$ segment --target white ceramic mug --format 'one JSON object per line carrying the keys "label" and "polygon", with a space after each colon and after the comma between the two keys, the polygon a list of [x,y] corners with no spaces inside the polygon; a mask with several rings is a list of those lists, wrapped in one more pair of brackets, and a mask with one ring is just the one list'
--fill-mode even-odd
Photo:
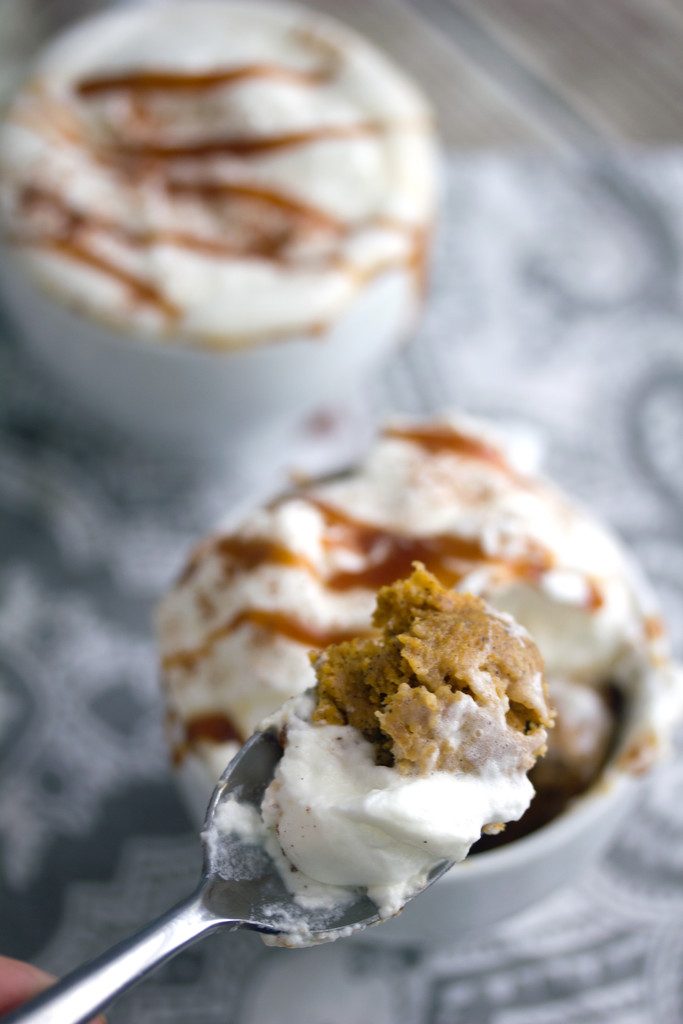
{"label": "white ceramic mug", "polygon": [[[358,388],[412,328],[422,303],[422,272],[434,216],[437,156],[428,103],[396,66],[361,36],[332,19],[293,4],[204,2],[122,6],[69,27],[45,48],[7,116],[0,155],[0,207],[16,247],[0,252],[0,293],[31,353],[77,405],[133,437],[138,444],[193,451],[238,447]],[[260,156],[191,156],[162,166],[144,158],[131,170],[141,115],[116,94],[89,106],[78,87],[139,70],[181,76],[223,67],[250,72],[226,104],[217,93],[190,90],[171,112],[162,106],[147,143],[152,146],[187,135],[208,145],[280,140]],[[226,213],[202,198],[202,188],[244,189],[259,213]],[[161,308],[161,329],[124,285],[128,279],[161,294],[174,312]],[[332,132],[332,150],[318,144]],[[192,201],[182,189],[198,190]],[[284,230],[278,219],[289,209]]]}
{"label": "white ceramic mug", "polygon": [[69,399],[101,422],[123,431],[145,446],[205,452],[238,448],[285,426],[329,400],[337,400],[376,371],[391,350],[405,338],[416,313],[413,286],[408,274],[399,270],[388,271],[360,290],[346,311],[324,336],[298,337],[226,351],[203,350],[177,342],[171,344],[134,337],[73,310],[39,286],[7,248],[0,255],[0,294],[31,355],[58,383]]}

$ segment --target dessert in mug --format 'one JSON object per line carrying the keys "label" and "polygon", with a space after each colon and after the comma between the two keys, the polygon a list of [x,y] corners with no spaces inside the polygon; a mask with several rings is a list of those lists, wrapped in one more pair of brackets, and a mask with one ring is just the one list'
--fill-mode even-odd
{"label": "dessert in mug", "polygon": [[521,821],[498,836],[484,836],[483,844],[499,843],[543,825],[598,780],[608,763],[624,771],[642,771],[658,757],[681,700],[681,682],[669,658],[664,628],[646,587],[615,539],[593,518],[546,481],[528,473],[513,446],[489,426],[460,416],[424,421],[399,420],[388,425],[362,464],[336,479],[311,481],[256,511],[240,526],[221,529],[198,546],[158,610],[158,626],[165,696],[174,754],[182,779],[208,793],[239,744],[287,698],[310,688],[316,682],[309,651],[372,634],[371,619],[377,589],[407,575],[417,559],[445,585],[483,598],[498,611],[510,613],[530,634],[542,654],[557,723],[548,740],[548,752],[530,772],[537,795]]}
{"label": "dessert in mug", "polygon": [[[284,751],[262,801],[259,821],[248,827],[249,838],[259,838],[272,855],[289,890],[310,909],[325,909],[347,901],[355,888],[366,889],[383,919],[396,913],[427,884],[431,870],[446,861],[462,861],[482,832],[496,833],[527,810],[534,790],[526,774],[546,748],[547,730],[552,724],[540,653],[526,631],[509,616],[493,610],[480,599],[445,588],[418,563],[410,578],[380,589],[373,618],[374,634],[328,647],[314,659],[317,684],[312,691],[291,700],[261,726],[278,731]],[[246,807],[233,798],[219,806],[217,828],[227,832],[243,830]],[[305,944],[309,935],[304,930],[286,943]]]}
{"label": "dessert in mug", "polygon": [[[66,32],[44,51],[8,113],[0,144],[0,201],[12,248],[35,280],[72,308],[125,331],[143,332],[151,341],[228,349],[281,338],[323,335],[388,272],[398,276],[391,304],[406,330],[419,298],[435,195],[435,155],[429,109],[418,91],[388,59],[354,32],[314,12],[283,4],[195,2],[148,5],[105,13]],[[373,307],[373,315],[383,322],[387,312]]]}

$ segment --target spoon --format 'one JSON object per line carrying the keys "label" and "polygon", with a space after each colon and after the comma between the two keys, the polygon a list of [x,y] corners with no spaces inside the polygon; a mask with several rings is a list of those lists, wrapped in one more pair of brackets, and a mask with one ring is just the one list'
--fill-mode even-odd
{"label": "spoon", "polygon": [[[233,930],[244,928],[285,938],[306,928],[309,942],[326,942],[381,921],[376,906],[362,889],[352,890],[353,900],[323,913],[300,906],[286,888],[276,867],[264,849],[213,827],[217,810],[229,796],[258,809],[283,751],[275,732],[255,733],[225,770],[211,798],[202,833],[204,864],[201,880],[194,893],[137,933],[70,973],[38,997],[2,1019],[2,1024],[84,1024],[162,963],[207,934],[222,928]],[[426,883],[430,885],[451,866],[448,861],[434,867]]]}

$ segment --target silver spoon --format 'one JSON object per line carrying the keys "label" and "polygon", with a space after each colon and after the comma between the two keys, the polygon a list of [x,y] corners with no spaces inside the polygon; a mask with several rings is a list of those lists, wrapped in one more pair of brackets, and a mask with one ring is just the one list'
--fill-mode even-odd
{"label": "silver spoon", "polygon": [[[2,1024],[84,1024],[163,962],[207,934],[224,927],[233,930],[245,928],[268,934],[285,936],[303,924],[310,928],[312,941],[332,941],[349,930],[379,923],[377,907],[360,888],[353,901],[324,914],[307,910],[294,901],[272,860],[262,848],[248,847],[245,841],[212,828],[217,809],[229,795],[258,808],[283,750],[274,732],[255,733],[226,769],[211,797],[203,829],[204,867],[199,885],[194,893],[133,936],[80,967],[23,1007],[2,1019]],[[430,872],[428,886],[452,865],[446,861]]]}

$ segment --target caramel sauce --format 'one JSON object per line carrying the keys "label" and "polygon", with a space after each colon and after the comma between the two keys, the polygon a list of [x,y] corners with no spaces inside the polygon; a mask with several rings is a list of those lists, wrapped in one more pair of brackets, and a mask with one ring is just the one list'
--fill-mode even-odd
{"label": "caramel sauce", "polygon": [[402,268],[408,266],[412,277],[412,256],[405,257],[398,255],[377,262],[362,269],[356,267],[344,261],[337,261],[336,266],[343,272],[350,275],[357,285],[362,285],[389,271]]}
{"label": "caramel sauce", "polygon": [[[245,255],[241,247],[228,245],[227,243],[195,236],[183,232],[158,230],[153,232],[138,233],[126,233],[126,240],[132,244],[141,247],[146,247],[157,244],[168,244],[178,248],[182,248],[209,256],[236,258]],[[252,254],[261,257],[265,255],[264,250],[260,249]]]}
{"label": "caramel sauce", "polygon": [[[324,577],[310,560],[280,543],[264,538],[221,537],[211,543],[212,548],[226,563],[227,573],[248,572],[269,564],[304,570],[328,591],[341,593],[354,589],[375,590],[409,575],[415,562],[420,562],[446,586],[457,585],[469,572],[486,565],[506,579],[536,582],[555,565],[553,554],[529,539],[525,554],[512,558],[487,553],[479,539],[447,534],[416,536],[395,531],[363,521],[318,497],[307,495],[302,497],[322,515],[325,526],[323,544],[328,550],[341,549],[356,553],[364,563],[357,569],[339,569]],[[285,612],[248,608],[209,632],[204,642],[197,648],[176,652],[165,659],[164,668],[178,667],[187,671],[211,653],[214,644],[246,623],[313,648],[319,648],[356,637],[359,631],[344,629],[319,630]],[[589,580],[590,594],[585,607],[594,612],[602,606],[604,598],[597,584]],[[203,545],[180,577],[179,584],[190,580],[207,549]]]}
{"label": "caramel sauce", "polygon": [[250,183],[169,181],[166,186],[169,193],[179,195],[187,195],[209,200],[234,197],[253,200],[275,208],[292,217],[310,222],[316,226],[337,233],[344,233],[347,229],[346,225],[338,219],[317,207],[263,186]]}
{"label": "caramel sauce", "polygon": [[651,641],[655,641],[665,636],[666,632],[666,627],[661,617],[654,615],[650,615],[645,617],[643,625],[646,638]]}
{"label": "caramel sauce", "polygon": [[295,568],[304,568],[312,574],[316,571],[308,559],[277,542],[261,538],[244,538],[237,536],[226,536],[218,539],[215,545],[215,550],[221,557],[229,560],[230,568],[240,571],[249,571],[265,565],[280,565]]}
{"label": "caramel sauce", "polygon": [[[292,221],[292,226],[271,238],[265,230],[244,248],[174,230],[135,231],[108,219],[76,210],[58,195],[32,186],[26,186],[19,199],[25,214],[30,217],[34,210],[41,208],[56,220],[57,227],[36,242],[90,266],[124,284],[138,301],[154,305],[170,319],[178,317],[178,310],[150,283],[96,254],[88,243],[88,236],[93,232],[105,234],[120,240],[130,248],[143,249],[155,245],[166,244],[216,258],[260,258],[286,265],[290,262],[281,250],[289,241],[296,224],[313,226],[340,235],[347,233],[349,229],[337,219],[314,207],[272,190],[247,184],[209,183],[200,184],[173,182],[166,186],[172,193],[200,195],[205,198],[227,196],[251,200],[276,208]],[[325,333],[326,324],[312,324],[308,331],[314,336]],[[384,268],[373,268],[375,273]]]}
{"label": "caramel sauce", "polygon": [[[287,266],[294,265],[297,236],[314,228],[343,238],[368,225],[347,223],[312,204],[254,182],[190,182],[170,180],[164,166],[176,160],[209,158],[222,155],[246,160],[282,150],[309,145],[319,141],[380,135],[392,125],[371,121],[342,125],[321,125],[302,130],[252,137],[211,138],[191,143],[113,141],[111,146],[91,148],[91,158],[130,183],[152,177],[171,195],[187,195],[208,203],[223,198],[255,202],[280,214],[284,223],[248,217],[244,244],[232,244],[219,238],[204,238],[179,230],[135,231],[97,215],[76,212],[60,197],[43,193],[39,201],[50,203],[63,222],[58,233],[28,240],[30,244],[46,246],[124,284],[133,298],[142,303],[155,306],[170,322],[179,318],[179,311],[157,286],[99,255],[83,236],[92,230],[107,233],[134,248],[163,243],[212,257],[262,259]],[[266,63],[256,63],[236,68],[218,68],[202,72],[147,70],[86,78],[75,84],[75,93],[84,99],[110,94],[122,94],[128,97],[131,124],[150,126],[146,96],[158,93],[176,95],[194,93],[251,79],[266,78],[295,81],[314,86],[334,77],[339,67],[339,55],[325,47],[319,68],[303,71]],[[349,275],[359,287],[388,270],[405,267],[414,279],[418,295],[425,291],[428,231],[387,218],[374,218],[368,224],[382,224],[405,233],[410,239],[409,253],[359,271],[332,251],[319,255],[318,262]],[[325,337],[331,325],[322,321],[301,329],[301,333]],[[84,147],[88,144],[78,133],[69,132],[70,142]]]}
{"label": "caramel sauce", "polygon": [[263,79],[276,80],[305,85],[317,85],[329,80],[334,72],[332,68],[305,70],[267,63],[254,63],[231,68],[218,68],[210,71],[192,72],[155,70],[135,71],[118,75],[94,76],[83,79],[75,85],[75,93],[85,99],[112,93],[124,93],[136,95],[158,92],[180,94],[194,93],[237,84],[248,80]]}
{"label": "caramel sauce", "polygon": [[432,233],[431,229],[412,228],[412,247],[408,265],[412,275],[417,296],[424,301],[428,296],[429,273],[429,256]]}
{"label": "caramel sauce", "polygon": [[[452,586],[458,583],[477,561],[475,557],[466,558],[459,550],[457,554],[446,554],[442,545],[444,538],[437,537],[421,539],[402,538],[398,536],[385,537],[380,540],[383,551],[378,558],[359,571],[338,571],[326,581],[327,588],[341,592],[361,587],[374,590],[409,575],[414,562],[419,561],[445,585]],[[460,560],[460,565],[449,564],[450,558]]]}
{"label": "caramel sauce", "polygon": [[[167,244],[209,256],[233,258],[246,255],[239,248],[216,240],[202,238],[180,231],[132,231],[105,218],[84,214],[72,208],[58,196],[32,187],[27,187],[20,198],[27,216],[35,206],[41,205],[59,221],[55,232],[37,240],[29,239],[30,244],[37,244],[90,267],[122,284],[136,301],[156,308],[169,320],[177,319],[181,312],[156,286],[97,253],[88,242],[88,236],[93,232],[103,233],[120,240],[130,247],[140,249],[160,244]],[[273,244],[264,237],[261,248],[253,247],[248,255],[281,262]]]}
{"label": "caramel sauce", "polygon": [[389,427],[382,432],[384,437],[402,440],[418,445],[429,453],[451,453],[489,463],[509,476],[517,475],[500,451],[495,447],[478,438],[469,436],[448,425],[420,425],[407,427]]}
{"label": "caramel sauce", "polygon": [[309,145],[321,141],[359,137],[381,134],[387,126],[370,121],[343,125],[322,125],[297,131],[258,136],[239,136],[210,139],[197,142],[178,144],[150,143],[129,144],[123,147],[123,151],[134,157],[155,160],[198,159],[220,155],[248,158],[266,153]]}
{"label": "caramel sauce", "polygon": [[47,248],[67,258],[88,266],[117,281],[127,289],[133,298],[143,304],[155,307],[168,319],[176,319],[180,314],[178,308],[172,303],[154,286],[106,259],[85,245],[67,238],[46,240],[43,245]]}
{"label": "caramel sauce", "polygon": [[[265,565],[280,565],[303,569],[322,583],[330,591],[344,591],[360,587],[373,590],[410,574],[413,561],[420,561],[437,566],[445,583],[454,584],[474,565],[487,560],[479,542],[453,536],[439,536],[419,538],[400,534],[357,522],[350,528],[349,518],[344,517],[344,536],[336,540],[324,540],[328,547],[343,547],[363,555],[369,563],[359,571],[338,571],[324,579],[309,560],[283,545],[264,539],[249,539],[232,536],[219,539],[215,545],[216,553],[227,559],[229,571],[250,571]],[[322,503],[311,501],[325,517],[328,528],[334,513]],[[444,564],[449,559],[459,562],[458,566]]]}
{"label": "caramel sauce", "polygon": [[321,630],[312,625],[308,624],[285,612],[254,608],[244,610],[238,613],[229,620],[209,632],[202,644],[195,648],[175,652],[162,660],[162,666],[165,671],[176,668],[186,671],[190,671],[211,653],[216,643],[246,624],[250,624],[269,633],[297,642],[311,649],[318,649],[362,635],[363,630],[337,629],[332,628]]}
{"label": "caramel sauce", "polygon": [[230,717],[226,714],[218,712],[211,712],[192,717],[184,723],[186,736],[188,744],[195,744],[200,741],[207,741],[216,743],[231,742],[244,743],[245,739],[236,728]]}
{"label": "caramel sauce", "polygon": [[340,643],[356,637],[364,632],[363,630],[344,628],[319,629],[314,626],[302,622],[289,614],[281,612],[253,609],[244,612],[239,615],[240,623],[248,622],[269,632],[277,634],[312,648],[320,649],[330,645]]}
{"label": "caramel sauce", "polygon": [[184,759],[192,747],[202,742],[217,744],[231,742],[243,744],[246,738],[241,735],[228,715],[221,712],[205,712],[191,717],[182,724],[184,739],[173,746],[171,757],[174,765],[178,766]]}
{"label": "caramel sauce", "polygon": [[[56,239],[73,241],[76,237],[80,239],[92,232],[106,233],[133,248],[145,248],[158,244],[167,244],[208,255],[224,257],[237,257],[245,255],[241,248],[218,240],[204,238],[179,231],[168,230],[136,231],[103,217],[75,210],[57,195],[31,186],[24,189],[20,199],[24,212],[29,216],[32,210],[39,206],[57,218],[59,225],[54,234],[46,239],[47,244]],[[269,251],[270,259],[274,258],[271,245]],[[259,251],[251,255],[263,255]]]}
{"label": "caramel sauce", "polygon": [[[422,300],[426,299],[428,290],[428,259],[432,234],[431,227],[418,226],[410,224],[392,217],[381,216],[374,219],[374,223],[379,227],[382,227],[405,234],[410,239],[410,250],[407,260],[403,262],[407,265],[414,282],[416,295]],[[369,276],[375,276],[372,272]]]}
{"label": "caramel sauce", "polygon": [[[527,554],[523,557],[511,559],[491,555],[485,551],[479,539],[447,534],[416,536],[393,531],[358,519],[317,497],[307,494],[304,499],[322,514],[325,525],[323,544],[328,550],[339,548],[354,552],[363,558],[364,564],[357,570],[338,570],[324,578],[308,559],[279,543],[262,538],[223,537],[213,542],[214,550],[228,561],[228,570],[249,571],[265,565],[282,565],[305,570],[330,591],[342,592],[356,588],[375,590],[410,574],[414,561],[420,561],[446,585],[455,585],[472,569],[484,564],[498,567],[512,577],[536,580],[553,566],[553,556],[539,545],[529,542]],[[196,560],[192,560],[181,577],[181,583],[190,578],[196,567]]]}
{"label": "caramel sauce", "polygon": [[358,587],[376,589],[410,574],[413,562],[420,561],[445,585],[454,585],[476,566],[484,564],[501,566],[514,577],[536,580],[553,565],[553,556],[539,545],[529,542],[527,556],[516,559],[507,559],[491,555],[485,551],[479,539],[447,534],[416,537],[373,525],[358,519],[318,498],[309,496],[308,499],[323,515],[330,536],[325,540],[329,547],[342,546],[365,556],[366,564],[360,571],[339,571],[326,579],[325,584],[329,589],[342,591]]}
{"label": "caramel sauce", "polygon": [[605,598],[602,590],[599,584],[596,580],[586,577],[586,583],[588,590],[588,597],[585,603],[585,608],[592,613],[599,611],[604,606]]}

